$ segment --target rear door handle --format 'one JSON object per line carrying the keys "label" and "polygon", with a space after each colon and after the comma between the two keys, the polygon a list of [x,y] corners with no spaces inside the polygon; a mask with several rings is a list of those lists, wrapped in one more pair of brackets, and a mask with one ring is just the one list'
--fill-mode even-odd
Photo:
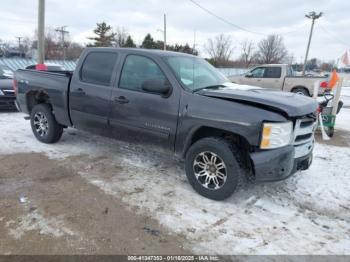
{"label": "rear door handle", "polygon": [[120,97],[116,97],[115,96],[114,101],[120,104],[125,104],[129,102],[129,101],[126,97],[122,96],[118,96]]}
{"label": "rear door handle", "polygon": [[78,93],[85,95],[85,92],[83,88],[77,88],[76,91]]}

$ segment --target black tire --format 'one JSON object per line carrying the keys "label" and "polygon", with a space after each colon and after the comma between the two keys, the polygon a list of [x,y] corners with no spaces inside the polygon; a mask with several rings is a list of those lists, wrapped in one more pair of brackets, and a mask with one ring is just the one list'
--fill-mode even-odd
{"label": "black tire", "polygon": [[301,87],[297,87],[299,88],[295,88],[291,91],[294,93],[295,93],[302,95],[311,97],[310,96],[309,91],[305,88]]}
{"label": "black tire", "polygon": [[[63,126],[58,124],[52,112],[50,105],[46,104],[38,104],[32,109],[31,114],[31,124],[32,130],[36,138],[41,142],[49,144],[58,142],[61,137],[63,132]],[[38,123],[38,119],[43,119],[44,124],[43,125],[47,128],[41,128]],[[45,132],[41,131],[45,129]]]}
{"label": "black tire", "polygon": [[[245,179],[245,169],[240,165],[241,154],[234,144],[223,138],[210,137],[201,139],[193,144],[189,149],[186,155],[185,165],[186,173],[189,182],[196,192],[197,191],[200,195],[213,200],[223,200],[229,197],[233,194],[237,187],[241,185]],[[195,165],[199,161],[195,161],[202,157],[200,155],[204,152],[208,153],[212,152],[224,162],[226,172],[226,179],[223,183],[220,188],[206,188],[211,186],[210,184],[205,186],[203,184],[204,177],[203,179],[201,175],[197,180],[196,172],[198,174],[197,168],[202,169]],[[210,180],[214,185],[214,179]]]}

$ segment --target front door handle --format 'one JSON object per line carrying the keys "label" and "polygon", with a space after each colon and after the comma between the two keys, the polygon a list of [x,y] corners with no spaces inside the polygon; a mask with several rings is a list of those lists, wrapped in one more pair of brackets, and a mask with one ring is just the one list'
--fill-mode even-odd
{"label": "front door handle", "polygon": [[129,101],[126,97],[122,96],[118,96],[120,97],[116,97],[115,96],[114,101],[120,104],[125,104],[129,102]]}

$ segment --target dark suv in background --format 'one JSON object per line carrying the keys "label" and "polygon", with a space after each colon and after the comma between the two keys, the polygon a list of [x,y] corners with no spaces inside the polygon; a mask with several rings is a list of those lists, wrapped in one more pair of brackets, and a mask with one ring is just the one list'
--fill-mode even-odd
{"label": "dark suv in background", "polygon": [[8,66],[4,65],[0,65],[0,110],[16,109],[15,108],[15,102],[16,98],[15,93],[13,87],[13,72]]}

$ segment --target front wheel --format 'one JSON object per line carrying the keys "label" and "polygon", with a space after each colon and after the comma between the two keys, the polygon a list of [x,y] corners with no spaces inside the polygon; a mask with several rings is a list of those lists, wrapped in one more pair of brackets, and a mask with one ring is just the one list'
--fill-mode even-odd
{"label": "front wheel", "polygon": [[240,165],[240,153],[233,144],[222,138],[211,137],[207,138],[204,138],[194,143],[187,152],[185,165],[187,178],[192,186],[198,193],[207,198],[215,200],[223,200],[231,196],[237,187],[243,180],[245,172],[243,168]]}
{"label": "front wheel", "polygon": [[32,130],[36,138],[40,141],[44,143],[54,143],[58,141],[61,137],[63,132],[63,127],[59,124],[57,122],[52,112],[51,107],[47,104],[38,104],[32,109],[31,114],[31,124]]}

